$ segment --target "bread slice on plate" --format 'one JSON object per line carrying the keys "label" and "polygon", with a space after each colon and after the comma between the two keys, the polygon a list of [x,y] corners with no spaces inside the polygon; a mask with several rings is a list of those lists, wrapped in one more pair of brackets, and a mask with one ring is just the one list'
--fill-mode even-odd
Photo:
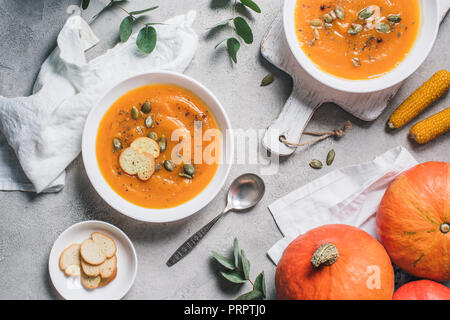
{"label": "bread slice on plate", "polygon": [[101,281],[101,277],[99,276],[92,277],[87,275],[83,272],[81,272],[81,282],[83,286],[87,289],[94,289],[98,287]]}
{"label": "bread slice on plate", "polygon": [[130,147],[142,153],[147,153],[151,154],[154,158],[157,158],[160,154],[160,148],[158,142],[150,138],[146,137],[140,137],[136,139],[131,143]]}
{"label": "bread slice on plate", "polygon": [[95,232],[91,234],[91,238],[97,245],[101,247],[101,249],[105,254],[107,258],[112,258],[115,254],[117,249],[114,240],[110,237],[105,234],[99,232]]}
{"label": "bread slice on plate", "polygon": [[149,153],[144,152],[140,152],[133,148],[130,147],[123,150],[119,158],[119,164],[124,172],[130,175],[137,175],[139,179],[145,181],[149,179],[155,170],[155,158]]}
{"label": "bread slice on plate", "polygon": [[117,274],[117,267],[114,272],[110,277],[106,278],[102,278],[98,286],[99,287],[103,287],[107,285],[115,279]]}
{"label": "bread slice on plate", "polygon": [[82,259],[81,262],[81,266],[83,271],[86,275],[95,277],[99,275],[103,278],[101,279],[108,278],[115,272],[117,264],[117,260],[116,255],[112,257],[107,259],[100,265],[92,265],[86,262]]}
{"label": "bread slice on plate", "polygon": [[80,249],[80,253],[83,260],[88,263],[92,265],[99,265],[103,263],[106,259],[107,257],[104,251],[102,246],[97,243],[92,239],[87,239],[82,242]]}
{"label": "bread slice on plate", "polygon": [[59,263],[60,268],[66,275],[71,276],[76,276],[80,274],[80,244],[72,244],[63,251],[60,256]]}

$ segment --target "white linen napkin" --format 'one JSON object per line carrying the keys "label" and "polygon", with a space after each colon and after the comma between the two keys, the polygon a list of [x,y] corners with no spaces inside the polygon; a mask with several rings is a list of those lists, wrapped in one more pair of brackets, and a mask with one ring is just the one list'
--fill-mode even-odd
{"label": "white linen napkin", "polygon": [[99,41],[88,25],[78,14],[68,18],[57,39],[57,47],[43,64],[33,88],[33,93],[30,97],[7,98],[0,96],[0,130],[4,133],[4,138],[0,136],[0,190],[16,190],[42,192],[56,192],[63,188],[65,181],[65,168],[80,154],[82,132],[85,120],[89,111],[101,97],[107,89],[133,75],[159,69],[183,72],[193,58],[198,45],[198,37],[191,27],[195,19],[196,13],[192,10],[185,15],[180,15],[166,21],[164,25],[156,25],[158,39],[157,46],[151,54],[143,54],[136,46],[136,33],[125,43],[120,43],[99,57],[87,62],[84,52]]}
{"label": "white linen napkin", "polygon": [[280,240],[268,251],[268,255],[276,265],[279,261],[287,245],[299,235],[319,226],[327,224],[346,224],[359,227],[376,238],[375,213],[387,187],[400,173],[416,165],[417,162],[407,150],[400,146],[388,151],[369,162],[336,170],[294,191],[271,204],[269,208],[284,238]]}

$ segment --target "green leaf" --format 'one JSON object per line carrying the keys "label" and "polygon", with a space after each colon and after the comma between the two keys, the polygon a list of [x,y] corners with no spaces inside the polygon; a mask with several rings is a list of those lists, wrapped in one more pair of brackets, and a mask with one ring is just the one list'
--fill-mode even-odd
{"label": "green leaf", "polygon": [[251,29],[247,22],[241,17],[237,17],[235,18],[234,19],[234,25],[237,33],[247,44],[251,44],[253,41],[253,34]]}
{"label": "green leaf", "polygon": [[230,56],[232,60],[236,63],[237,63],[237,52],[238,52],[240,48],[240,44],[238,40],[235,38],[229,38],[227,41],[227,49]]}
{"label": "green leaf", "polygon": [[241,3],[247,7],[258,13],[261,13],[261,9],[260,8],[254,1],[250,0],[240,0]]}
{"label": "green leaf", "polygon": [[122,21],[120,25],[119,32],[119,34],[121,42],[125,42],[128,40],[132,33],[132,28],[133,18],[130,16],[126,16]]}
{"label": "green leaf", "polygon": [[221,255],[214,251],[211,252],[211,253],[213,257],[214,257],[216,261],[226,268],[230,270],[234,270],[235,268],[234,261]]}
{"label": "green leaf", "polygon": [[251,291],[242,295],[241,295],[235,299],[237,300],[260,300],[263,296],[263,295],[260,290],[255,289]]}
{"label": "green leaf", "polygon": [[237,269],[239,266],[239,247],[238,240],[239,239],[235,238],[233,243],[234,255],[234,264]]}
{"label": "green leaf", "polygon": [[243,275],[240,271],[234,270],[235,271],[231,271],[225,270],[227,271],[220,271],[220,274],[226,279],[231,282],[239,284],[241,283],[245,283],[246,281],[246,279],[244,279]]}
{"label": "green leaf", "polygon": [[141,10],[129,12],[130,15],[137,15],[150,11],[157,9],[160,6],[155,6],[153,7]]}
{"label": "green leaf", "polygon": [[244,277],[247,281],[249,279],[250,267],[250,263],[248,259],[247,259],[243,250],[241,250],[241,258],[243,271],[244,275]]}
{"label": "green leaf", "polygon": [[266,296],[266,288],[264,272],[263,270],[257,277],[254,282],[254,289],[255,289],[259,290],[262,294],[262,297],[265,298]]}
{"label": "green leaf", "polygon": [[207,30],[211,30],[222,26],[228,25],[229,23],[232,19],[229,19],[225,20],[221,22],[220,22],[213,26],[207,29]]}
{"label": "green leaf", "polygon": [[82,9],[85,10],[87,9],[90,3],[90,0],[82,0]]}
{"label": "green leaf", "polygon": [[155,28],[151,26],[146,26],[140,30],[136,40],[136,44],[139,49],[143,52],[146,53],[150,53],[155,49],[157,40],[157,36]]}

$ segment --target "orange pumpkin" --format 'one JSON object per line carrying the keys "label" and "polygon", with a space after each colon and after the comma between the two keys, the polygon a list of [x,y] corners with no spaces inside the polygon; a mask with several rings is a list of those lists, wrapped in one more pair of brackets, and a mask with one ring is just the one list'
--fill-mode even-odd
{"label": "orange pumpkin", "polygon": [[395,292],[393,296],[393,300],[450,300],[450,289],[443,285],[437,282],[429,280],[419,280],[410,282],[402,286]]}
{"label": "orange pumpkin", "polygon": [[385,247],[393,262],[409,273],[415,276],[440,281],[450,280],[450,171],[450,163],[440,162],[427,162],[416,166],[400,175],[387,189],[379,207],[376,220],[377,226],[378,238]]}
{"label": "orange pumpkin", "polygon": [[374,238],[364,231],[355,227],[347,225],[334,224],[316,228],[298,237],[287,247],[277,267],[275,280],[278,299],[301,300],[391,300],[394,289],[394,273],[390,259],[382,245]]}

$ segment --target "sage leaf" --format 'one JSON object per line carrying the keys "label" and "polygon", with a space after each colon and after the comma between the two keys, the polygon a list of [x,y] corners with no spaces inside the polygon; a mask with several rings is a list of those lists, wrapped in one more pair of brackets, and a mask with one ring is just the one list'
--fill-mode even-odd
{"label": "sage leaf", "polygon": [[241,250],[241,259],[244,276],[245,280],[247,280],[249,279],[250,267],[250,263],[248,259],[247,259],[243,250]]}
{"label": "sage leaf", "polygon": [[233,19],[229,19],[222,21],[211,27],[206,30],[211,30],[216,28],[224,26],[229,24],[229,22]]}
{"label": "sage leaf", "polygon": [[252,291],[239,296],[239,297],[236,298],[236,300],[260,300],[263,296],[262,292],[256,289],[252,290]]}
{"label": "sage leaf", "polygon": [[121,42],[125,42],[128,40],[132,33],[132,28],[133,18],[130,16],[126,16],[122,21],[120,25],[119,32],[119,34]]}
{"label": "sage leaf", "polygon": [[130,15],[137,15],[150,11],[157,9],[160,6],[155,6],[150,8],[149,8],[136,11],[129,12]]}
{"label": "sage leaf", "polygon": [[155,49],[157,40],[157,36],[155,28],[151,26],[146,26],[139,31],[136,42],[137,47],[143,52],[146,53],[150,53]]}
{"label": "sage leaf", "polygon": [[265,76],[262,80],[260,86],[266,86],[270,84],[274,81],[275,78],[273,74],[269,74]]}
{"label": "sage leaf", "polygon": [[221,255],[214,251],[211,252],[211,253],[213,257],[214,257],[216,261],[226,268],[230,270],[234,270],[235,268],[235,266],[234,261]]}
{"label": "sage leaf", "polygon": [[234,63],[237,63],[237,52],[238,52],[240,48],[240,44],[238,40],[235,38],[229,38],[227,41],[227,49],[230,56]]}
{"label": "sage leaf", "polygon": [[245,43],[250,44],[253,42],[253,34],[251,29],[246,20],[241,17],[237,17],[232,21],[234,21],[234,25],[237,33],[245,42]]}
{"label": "sage leaf", "polygon": [[240,267],[239,266],[239,247],[238,240],[239,239],[235,238],[233,243],[234,257],[234,263],[236,268]]}
{"label": "sage leaf", "polygon": [[85,10],[87,9],[90,3],[90,0],[83,0],[82,3],[82,9]]}
{"label": "sage leaf", "polygon": [[265,298],[266,296],[266,288],[264,272],[263,270],[257,277],[254,282],[254,289],[256,289],[262,293],[262,297]]}
{"label": "sage leaf", "polygon": [[224,278],[233,283],[238,283],[236,284],[245,283],[246,281],[246,279],[244,279],[243,274],[239,271],[231,271],[225,270],[227,271],[220,271],[220,273]]}
{"label": "sage leaf", "polygon": [[250,0],[240,0],[241,3],[247,7],[258,13],[261,13],[261,9],[260,8],[254,1]]}

